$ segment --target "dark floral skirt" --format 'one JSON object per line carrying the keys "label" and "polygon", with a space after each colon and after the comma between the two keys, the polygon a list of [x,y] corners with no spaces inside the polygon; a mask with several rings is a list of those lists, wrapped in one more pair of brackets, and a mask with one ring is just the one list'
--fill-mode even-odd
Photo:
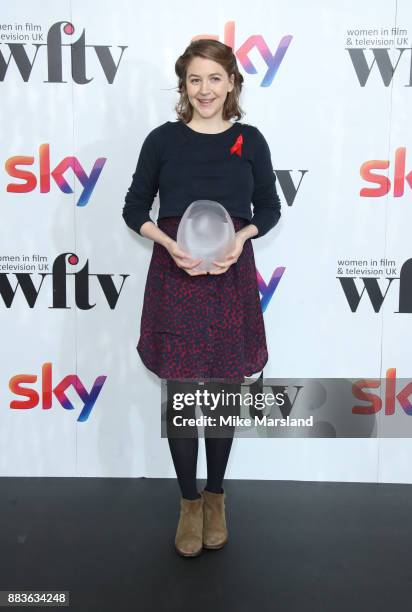
{"label": "dark floral skirt", "polygon": [[[260,372],[267,362],[268,356],[264,323],[259,294],[252,241],[248,239],[238,260],[224,274],[191,276],[177,266],[165,247],[155,242],[147,275],[140,329],[140,338],[136,348],[145,366],[163,379],[188,380],[226,380],[230,382],[244,382],[244,377]],[[175,241],[181,217],[170,217],[157,220],[158,227]],[[236,232],[248,224],[247,220],[232,216]]]}

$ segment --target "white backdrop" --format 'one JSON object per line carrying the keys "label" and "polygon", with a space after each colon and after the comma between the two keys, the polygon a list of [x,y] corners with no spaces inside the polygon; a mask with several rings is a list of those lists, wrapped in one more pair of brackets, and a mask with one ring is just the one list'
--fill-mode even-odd
{"label": "white backdrop", "polygon": [[[409,234],[412,220],[410,162],[411,47],[412,7],[408,0],[254,2],[210,2],[202,17],[197,6],[163,1],[10,1],[3,3],[0,36],[0,67],[2,156],[0,250],[1,381],[0,474],[6,476],[120,476],[175,477],[167,440],[160,437],[160,381],[141,364],[136,350],[145,281],[153,244],[127,228],[121,215],[124,200],[144,137],[154,126],[176,118],[173,109],[178,97],[173,63],[195,36],[214,37],[233,46],[245,82],[240,105],[248,112],[242,121],[258,126],[269,142],[282,206],[281,222],[266,236],[253,241],[258,272],[267,286],[276,268],[281,280],[264,310],[270,357],[264,377],[384,377],[388,368],[396,368],[397,377],[409,376],[412,313],[399,306],[399,274],[403,263],[411,257]],[[235,439],[226,478],[412,482],[412,443],[407,439]],[[380,189],[374,174],[389,178],[390,189],[364,196],[361,189]],[[370,289],[385,298],[375,310],[363,279],[373,279]],[[197,476],[207,475],[202,438]],[[88,418],[79,420],[91,390],[95,395]],[[411,279],[404,278],[403,295],[411,303]],[[362,296],[353,308],[343,287]],[[276,50],[285,51],[276,71]],[[404,172],[401,156],[407,154]]]}

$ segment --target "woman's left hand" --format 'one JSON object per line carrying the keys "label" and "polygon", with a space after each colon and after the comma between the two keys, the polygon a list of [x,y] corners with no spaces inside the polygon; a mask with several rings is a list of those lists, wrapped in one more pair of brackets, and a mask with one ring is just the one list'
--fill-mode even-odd
{"label": "woman's left hand", "polygon": [[244,245],[245,241],[245,237],[236,233],[235,236],[235,247],[227,256],[225,260],[221,262],[213,261],[213,264],[218,267],[209,271],[209,274],[215,274],[213,275],[221,274],[227,271],[232,264],[237,262],[243,250]]}

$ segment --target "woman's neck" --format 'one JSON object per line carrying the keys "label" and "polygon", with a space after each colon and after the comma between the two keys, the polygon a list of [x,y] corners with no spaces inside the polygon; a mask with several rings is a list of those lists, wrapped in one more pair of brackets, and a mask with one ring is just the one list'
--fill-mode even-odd
{"label": "woman's neck", "polygon": [[211,120],[207,120],[200,121],[196,119],[192,118],[187,124],[189,126],[195,131],[198,131],[204,133],[208,133],[212,134],[217,133],[224,131],[229,128],[232,124],[232,122],[221,119]]}

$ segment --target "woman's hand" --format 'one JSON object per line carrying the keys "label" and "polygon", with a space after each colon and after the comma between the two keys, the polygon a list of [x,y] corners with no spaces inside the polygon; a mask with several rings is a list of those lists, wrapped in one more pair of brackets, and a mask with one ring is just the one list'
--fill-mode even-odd
{"label": "woman's hand", "polygon": [[195,260],[190,257],[190,255],[178,247],[177,242],[173,240],[167,242],[166,248],[178,267],[182,269],[190,275],[194,276],[207,274],[207,271],[201,271],[193,270],[203,259],[199,259]]}
{"label": "woman's hand", "polygon": [[247,238],[242,234],[238,233],[235,234],[235,248],[228,254],[226,258],[223,262],[213,261],[216,266],[218,266],[216,270],[211,270],[209,273],[214,275],[221,274],[227,271],[232,264],[237,262],[243,250],[244,244]]}

